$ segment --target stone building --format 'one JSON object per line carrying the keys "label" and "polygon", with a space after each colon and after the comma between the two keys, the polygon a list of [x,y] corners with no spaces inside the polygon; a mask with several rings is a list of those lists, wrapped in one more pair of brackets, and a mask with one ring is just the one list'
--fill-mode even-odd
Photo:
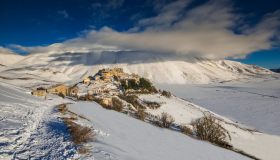
{"label": "stone building", "polygon": [[47,96],[47,90],[42,88],[37,88],[37,89],[32,91],[31,94],[35,96],[43,96],[41,97]]}
{"label": "stone building", "polygon": [[90,77],[87,77],[83,79],[83,83],[85,84],[89,84],[91,80]]}
{"label": "stone building", "polygon": [[74,87],[70,87],[68,90],[68,94],[66,95],[71,96],[77,96],[79,91],[79,88],[76,86],[72,86]]}
{"label": "stone building", "polygon": [[121,68],[116,68],[110,69],[109,68],[100,70],[99,71],[96,76],[100,76],[100,80],[101,79],[105,81],[110,81],[112,80],[114,76],[120,77],[124,75],[123,69]]}
{"label": "stone building", "polygon": [[69,91],[69,87],[67,87],[67,86],[63,84],[59,84],[59,85],[52,86],[51,88],[47,89],[48,94],[49,93],[56,94],[63,94],[64,96],[68,95]]}
{"label": "stone building", "polygon": [[107,105],[107,106],[111,106],[112,104],[112,98],[103,98],[101,101],[101,103]]}

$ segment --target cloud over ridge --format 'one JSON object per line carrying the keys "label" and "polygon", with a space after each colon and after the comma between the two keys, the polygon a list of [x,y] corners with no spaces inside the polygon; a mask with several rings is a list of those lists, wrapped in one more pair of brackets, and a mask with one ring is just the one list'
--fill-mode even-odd
{"label": "cloud over ridge", "polygon": [[207,58],[216,59],[243,57],[252,52],[261,50],[270,49],[274,46],[275,39],[279,38],[280,16],[280,11],[267,14],[256,24],[248,24],[243,20],[243,16],[236,13],[231,2],[226,0],[222,1],[215,0],[211,0],[198,6],[187,9],[190,5],[192,1],[188,0],[178,0],[158,8],[157,16],[139,20],[135,26],[124,32],[119,32],[111,28],[105,26],[101,29],[88,31],[85,35],[59,43],[43,47],[32,47],[14,46],[31,53],[56,52],[87,52],[107,50],[133,50],[148,51],[158,53],[174,54]]}

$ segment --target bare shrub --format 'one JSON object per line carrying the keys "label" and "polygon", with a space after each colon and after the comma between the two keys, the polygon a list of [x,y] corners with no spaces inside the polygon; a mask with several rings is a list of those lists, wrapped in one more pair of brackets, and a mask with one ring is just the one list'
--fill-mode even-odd
{"label": "bare shrub", "polygon": [[58,95],[59,96],[63,98],[65,98],[65,95],[61,92],[59,92]]}
{"label": "bare shrub", "polygon": [[74,121],[74,120],[78,120],[78,118],[74,116],[70,116],[69,118]]}
{"label": "bare shrub", "polygon": [[59,104],[57,108],[60,113],[65,114],[68,110],[66,106],[66,104],[60,104],[60,106]]}
{"label": "bare shrub", "polygon": [[112,100],[112,109],[117,111],[120,112],[123,110],[123,104],[121,100],[116,97],[113,97]]}
{"label": "bare shrub", "polygon": [[194,131],[196,134],[196,136],[202,140],[205,140],[223,147],[227,147],[225,148],[231,147],[226,140],[227,138],[231,139],[231,138],[227,130],[224,129],[215,117],[210,114],[204,114],[204,117],[198,119],[192,123],[193,127],[194,127]]}
{"label": "bare shrub", "polygon": [[39,87],[35,90],[47,90],[47,89],[43,87]]}
{"label": "bare shrub", "polygon": [[163,90],[161,93],[161,95],[166,96],[164,97],[170,98],[171,97],[171,93],[168,91]]}
{"label": "bare shrub", "polygon": [[160,123],[159,126],[165,128],[169,128],[174,121],[174,118],[170,115],[167,113],[163,112],[161,115],[160,119]]}
{"label": "bare shrub", "polygon": [[148,107],[152,109],[156,109],[160,107],[160,104],[156,102],[146,101],[143,102],[148,106]]}
{"label": "bare shrub", "polygon": [[89,94],[86,95],[77,97],[78,100],[83,101],[94,101],[97,99],[92,95],[87,95]]}
{"label": "bare shrub", "polygon": [[87,154],[91,151],[90,150],[89,148],[84,146],[80,146],[78,149],[78,153],[81,154]]}
{"label": "bare shrub", "polygon": [[193,135],[193,133],[192,129],[187,126],[183,125],[181,125],[180,128],[182,133],[188,135]]}
{"label": "bare shrub", "polygon": [[69,119],[65,119],[65,118],[63,119],[67,126],[69,130],[70,134],[72,138],[72,141],[76,144],[81,144],[92,141],[93,140],[95,135],[94,134],[91,129],[91,128],[84,126],[82,126],[76,123]]}
{"label": "bare shrub", "polygon": [[87,94],[85,97],[85,100],[88,101],[94,101],[95,99],[96,98],[92,95]]}
{"label": "bare shrub", "polygon": [[112,105],[110,105],[108,104],[103,101],[101,100],[103,99],[98,99],[94,101],[96,102],[104,108],[107,109],[111,110],[112,109],[113,109]]}
{"label": "bare shrub", "polygon": [[141,104],[138,100],[138,96],[134,95],[121,95],[118,97],[131,104],[136,108],[139,109],[146,109],[146,107]]}
{"label": "bare shrub", "polygon": [[86,101],[85,96],[77,96],[77,100],[82,101]]}
{"label": "bare shrub", "polygon": [[77,118],[73,116],[69,116],[71,117],[63,117],[64,121],[73,121],[77,120]]}
{"label": "bare shrub", "polygon": [[141,120],[144,121],[147,115],[145,111],[143,110],[145,109],[138,109],[136,113],[136,117]]}
{"label": "bare shrub", "polygon": [[100,105],[104,108],[107,109],[111,109],[109,110],[113,109],[112,105],[110,105],[106,103],[104,103],[106,102],[102,100],[104,99],[95,97],[94,96],[93,101],[94,101]]}

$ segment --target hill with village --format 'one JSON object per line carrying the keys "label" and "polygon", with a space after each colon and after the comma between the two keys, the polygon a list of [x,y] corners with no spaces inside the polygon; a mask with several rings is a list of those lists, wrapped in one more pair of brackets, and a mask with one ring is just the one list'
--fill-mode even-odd
{"label": "hill with village", "polygon": [[1,143],[0,152],[0,159],[97,159],[104,160],[109,158],[113,160],[122,159],[134,159],[138,160],[147,159],[164,160],[181,158],[187,155],[193,159],[224,159],[233,160],[237,159],[244,160],[248,158],[239,154],[202,141],[197,140],[173,130],[165,129],[150,125],[143,121],[134,118],[125,114],[110,110],[105,109],[95,102],[75,101],[50,94],[46,98],[31,96],[29,90],[6,83],[0,82],[1,127],[0,136]]}
{"label": "hill with village", "polygon": [[[86,76],[77,83],[69,84],[59,84],[47,87],[48,88],[39,87],[34,89],[31,94],[35,96],[44,97],[48,99],[47,97],[53,94],[78,102],[82,102],[86,101],[90,102],[94,102],[98,104],[103,108],[116,111],[128,115],[132,117],[157,126],[170,129],[177,132],[181,132],[193,138],[207,140],[214,144],[255,159],[261,158],[267,159],[266,153],[270,152],[272,156],[277,154],[273,148],[273,146],[277,145],[280,141],[279,137],[272,136],[258,132],[257,130],[244,126],[225,117],[221,116],[188,101],[178,98],[168,91],[155,89],[156,88],[151,81],[138,75],[125,73],[122,68],[105,68],[100,70],[95,74],[88,76]],[[219,130],[222,131],[218,140],[213,140],[206,138],[202,138],[197,135],[197,130],[195,122],[203,117],[212,119],[212,122],[220,126]],[[247,138],[248,136],[258,139],[258,142]],[[259,146],[259,143],[267,144],[271,146],[264,145],[263,147]],[[259,148],[258,150],[251,149],[252,147]],[[267,143],[272,140],[276,143]]]}

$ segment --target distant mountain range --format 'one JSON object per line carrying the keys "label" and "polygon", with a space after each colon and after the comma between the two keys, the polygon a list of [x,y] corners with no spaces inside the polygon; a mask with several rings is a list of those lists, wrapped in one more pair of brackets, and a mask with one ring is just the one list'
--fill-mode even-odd
{"label": "distant mountain range", "polygon": [[206,84],[220,82],[220,83],[230,81],[249,80],[263,77],[267,78],[274,73],[267,69],[252,65],[248,65],[233,61],[227,60],[212,60],[200,58],[184,57],[179,55],[163,54],[159,54],[146,52],[128,51],[104,51],[99,53],[92,52],[88,53],[35,53],[25,56],[6,54],[0,54],[0,62],[3,66],[0,67],[0,76],[4,79],[20,82],[21,85],[27,87],[31,85],[53,83],[59,83],[72,82],[97,72],[99,69],[106,68],[123,68],[124,71],[128,73],[135,73],[147,78],[156,83],[181,84]]}

